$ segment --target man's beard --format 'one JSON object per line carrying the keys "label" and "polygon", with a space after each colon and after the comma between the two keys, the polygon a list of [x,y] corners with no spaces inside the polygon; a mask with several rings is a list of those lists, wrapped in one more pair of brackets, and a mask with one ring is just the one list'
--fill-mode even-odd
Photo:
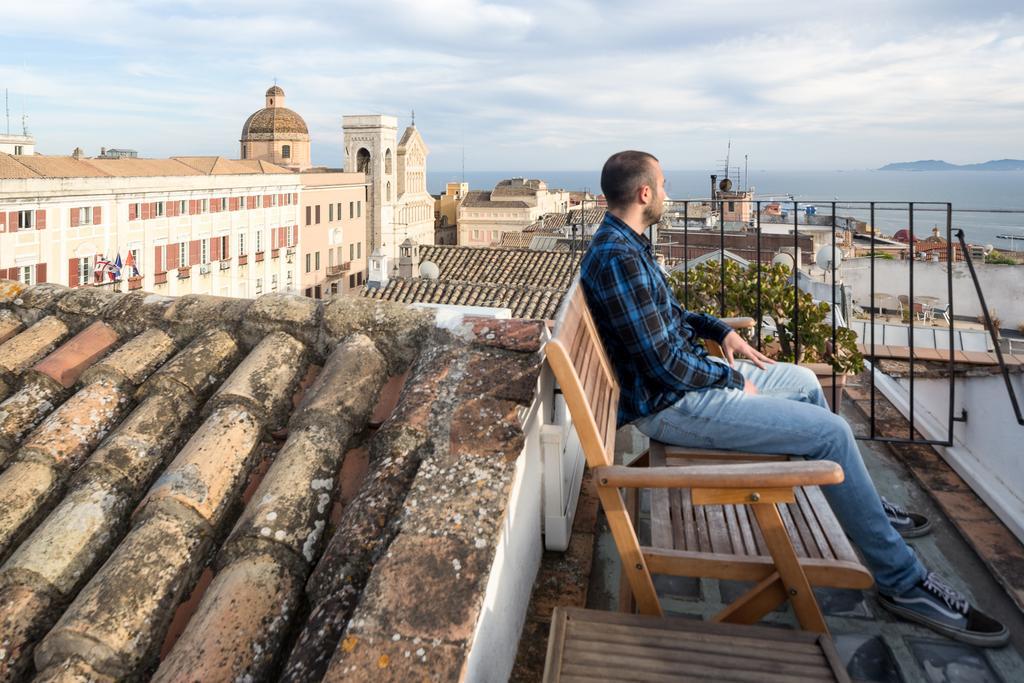
{"label": "man's beard", "polygon": [[664,214],[664,202],[662,204],[656,207],[654,205],[646,206],[643,211],[643,221],[645,226],[654,225],[660,221]]}

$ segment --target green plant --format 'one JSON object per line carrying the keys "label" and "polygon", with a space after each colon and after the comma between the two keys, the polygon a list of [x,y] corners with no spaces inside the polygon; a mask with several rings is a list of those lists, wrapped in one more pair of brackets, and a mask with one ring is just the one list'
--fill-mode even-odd
{"label": "green plant", "polygon": [[1002,253],[997,250],[993,250],[987,255],[986,255],[984,260],[986,264],[1016,265],[1018,260],[1008,255]]}
{"label": "green plant", "polygon": [[[761,285],[760,303],[762,314],[775,327],[775,334],[764,335],[764,353],[778,360],[793,362],[825,362],[841,373],[858,373],[864,369],[863,357],[858,350],[856,333],[845,327],[836,327],[836,348],[832,350],[832,323],[827,320],[829,305],[824,302],[815,303],[809,293],[794,288],[787,280],[790,276],[790,267],[780,264],[751,264],[746,270],[733,261],[726,261],[724,315],[720,305],[721,283],[721,265],[716,262],[705,262],[688,271],[688,280],[681,271],[670,275],[670,282],[679,301],[684,302],[684,290],[688,290],[688,306],[690,310],[731,317],[755,315],[758,305],[758,273]],[[794,318],[794,300],[799,307],[798,326]],[[756,330],[744,330],[744,335],[749,341]],[[799,339],[799,358],[795,357],[797,332]]]}

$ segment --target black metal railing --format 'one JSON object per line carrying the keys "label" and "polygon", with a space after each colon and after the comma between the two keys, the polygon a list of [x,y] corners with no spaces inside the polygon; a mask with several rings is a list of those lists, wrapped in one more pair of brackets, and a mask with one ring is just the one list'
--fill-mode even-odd
{"label": "black metal railing", "polygon": [[[955,414],[956,332],[954,318],[953,262],[966,260],[977,296],[1018,423],[1023,424],[1020,407],[998,341],[998,337],[961,229],[954,236],[952,204],[939,202],[815,201],[790,199],[781,201],[718,197],[667,202],[665,218],[648,233],[658,253],[682,273],[682,305],[690,308],[692,287],[690,263],[698,255],[718,251],[718,315],[726,315],[727,289],[726,255],[730,250],[738,256],[754,253],[748,261],[756,266],[756,299],[753,311],[741,313],[755,317],[754,344],[763,351],[764,330],[763,267],[786,249],[792,249],[792,358],[802,358],[800,332],[801,314],[801,280],[811,281],[802,268],[808,260],[801,255],[832,246],[825,272],[830,275],[831,349],[837,351],[838,314],[842,302],[837,299],[837,270],[840,233],[852,227],[859,238],[868,238],[867,254],[870,269],[867,338],[861,340],[869,366],[870,395],[868,433],[857,438],[886,442],[952,446],[955,422],[967,419]],[[944,240],[932,242],[925,254],[951,265],[945,269],[946,316],[948,320],[948,353],[927,355],[931,363],[942,354],[948,383],[948,406],[944,439],[928,439],[918,434],[915,410],[916,380],[922,355],[915,345],[916,313],[920,310],[926,318],[915,278],[915,264],[923,252],[914,236],[915,216],[920,213],[941,214]],[[883,241],[876,226],[878,214],[888,215],[891,224],[893,212],[906,218],[901,224],[910,236],[904,245],[885,238],[884,244],[907,262],[906,311],[901,311],[901,322],[907,323],[908,430],[906,436],[882,435],[877,427],[876,392],[877,361],[895,354],[879,353],[876,320],[882,314],[876,288],[876,269]],[[833,410],[839,406],[837,373],[833,365],[831,393]],[[579,250],[586,248],[586,227],[581,219]],[[942,352],[937,331],[932,333],[934,348]],[[777,214],[767,221],[766,208],[777,209]],[[856,233],[858,222],[872,230]],[[830,215],[817,216],[818,209],[829,209]],[[743,220],[723,221],[728,214]],[[777,332],[784,321],[773,320]],[[839,216],[840,211],[850,212],[850,216]],[[812,233],[818,233],[817,247]],[[572,231],[574,246],[577,229]]]}

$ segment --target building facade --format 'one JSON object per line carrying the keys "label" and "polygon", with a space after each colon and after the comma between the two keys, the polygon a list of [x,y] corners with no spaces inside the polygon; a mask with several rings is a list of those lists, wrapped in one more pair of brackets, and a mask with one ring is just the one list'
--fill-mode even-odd
{"label": "building facade", "polygon": [[[246,298],[273,291],[297,291],[299,282],[298,261],[300,175],[261,161],[232,161],[215,157],[181,157],[159,160],[127,159],[79,159],[47,156],[17,157],[0,154],[0,273],[29,284],[53,282],[69,286],[105,286],[121,291],[140,289],[168,295],[199,293]],[[121,262],[120,277],[115,277],[114,263]]]}
{"label": "building facade", "polygon": [[27,134],[22,135],[0,134],[0,153],[12,155],[31,155],[35,154],[35,149],[36,141],[34,137]]}
{"label": "building facade", "polygon": [[434,244],[441,245],[454,245],[458,243],[458,210],[462,203],[469,193],[469,185],[465,182],[448,182],[446,186],[445,193],[435,199],[435,235]]}
{"label": "building facade", "polygon": [[563,190],[549,190],[544,180],[513,178],[500,181],[492,191],[470,191],[458,208],[457,217],[459,246],[488,246],[500,243],[504,232],[521,232],[545,214],[568,212],[571,194]]}
{"label": "building facade", "polygon": [[367,187],[365,174],[360,173],[311,172],[301,174],[302,189],[300,195],[300,289],[306,296],[321,298],[359,288],[366,280],[368,251],[366,247],[367,201]]}

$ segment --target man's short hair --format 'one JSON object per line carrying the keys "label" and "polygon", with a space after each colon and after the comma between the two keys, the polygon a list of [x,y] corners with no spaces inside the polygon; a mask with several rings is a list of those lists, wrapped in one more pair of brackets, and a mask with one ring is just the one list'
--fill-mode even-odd
{"label": "man's short hair", "polygon": [[656,182],[653,164],[658,162],[657,158],[650,154],[642,151],[627,150],[612,155],[604,164],[601,175],[601,188],[609,208],[622,208],[632,203],[638,190],[644,185],[654,188]]}

